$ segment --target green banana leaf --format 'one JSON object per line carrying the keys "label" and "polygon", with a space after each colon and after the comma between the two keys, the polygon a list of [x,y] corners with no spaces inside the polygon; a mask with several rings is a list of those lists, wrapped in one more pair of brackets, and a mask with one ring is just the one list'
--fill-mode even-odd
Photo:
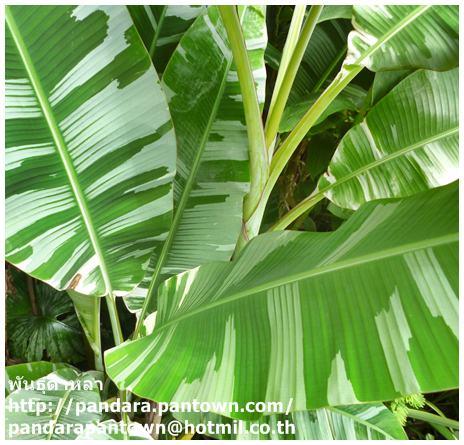
{"label": "green banana leaf", "polygon": [[87,424],[84,430],[75,440],[153,440],[151,437],[141,424],[135,422],[131,422],[128,427],[125,435],[124,430],[124,424],[121,422],[117,422],[113,420],[107,420],[97,424]]}
{"label": "green banana leaf", "polygon": [[347,43],[348,35],[352,28],[351,23],[347,20],[341,19],[326,21],[318,24],[315,28],[302,60],[289,96],[288,105],[308,98],[309,95],[318,91],[325,86],[325,82],[330,81],[342,62],[347,50]]}
{"label": "green banana leaf", "polygon": [[7,291],[6,306],[6,325],[8,352],[14,358],[29,361],[35,361],[46,359],[56,362],[65,362],[78,363],[84,359],[84,341],[83,334],[74,310],[73,304],[66,292],[57,290],[43,283],[34,280],[18,270],[9,269],[13,289]]}
{"label": "green banana leaf", "polygon": [[[316,122],[315,126],[321,123],[331,115],[336,113],[343,112],[347,110],[354,111],[359,111],[364,104],[367,92],[359,86],[354,85],[350,85],[338,96],[332,101]],[[297,102],[291,103],[285,108],[279,127],[279,132],[284,133],[292,131],[295,126],[308,110],[316,101],[319,97],[319,93],[312,93],[302,100]]]}
{"label": "green banana leaf", "polygon": [[372,86],[371,103],[374,104],[376,103],[389,92],[401,81],[408,76],[414,71],[410,70],[398,70],[396,71],[380,71],[375,74],[374,80]]}
{"label": "green banana leaf", "polygon": [[72,366],[66,363],[55,363],[44,361],[40,361],[36,362],[22,363],[5,367],[5,384],[6,396],[15,390],[20,388],[20,385],[26,384],[43,377],[59,369],[63,368],[72,367]]}
{"label": "green banana leaf", "polygon": [[[327,19],[317,25],[314,30],[307,48],[304,55],[293,84],[288,100],[288,104],[294,104],[306,99],[324,86],[327,81],[331,80],[338,67],[342,62],[347,50],[347,39],[352,26],[347,20],[329,20]],[[268,43],[265,53],[265,58],[266,62],[273,70],[277,71],[279,66],[282,55],[280,50]],[[324,7],[322,16],[326,7]]]}
{"label": "green banana leaf", "polygon": [[353,6],[349,5],[325,5],[318,19],[318,23],[330,20],[339,19],[341,18],[351,20],[353,12]]}
{"label": "green banana leaf", "polygon": [[458,100],[458,68],[449,71],[441,72],[418,70],[401,82],[372,108],[362,123],[354,127],[344,136],[337,149],[326,172],[319,181],[318,190],[340,207],[356,209],[364,202],[380,198],[407,196],[434,187],[446,184],[458,179],[458,125],[459,121]]}
{"label": "green banana leaf", "polygon": [[201,14],[206,7],[202,5],[131,5],[127,6],[136,27],[153,61],[158,73],[162,73],[181,38],[193,22],[197,16]]}
{"label": "green banana leaf", "polygon": [[126,8],[122,6],[6,6],[6,259],[21,269],[59,289],[71,288],[85,295],[124,294],[140,283],[154,247],[165,239],[172,217],[172,183],[175,164],[175,139],[166,101],[153,67]]}
{"label": "green banana leaf", "polygon": [[[101,413],[94,413],[92,409],[83,410],[83,406],[97,406],[100,402],[100,393],[95,377],[96,372],[88,372],[80,373],[73,369],[63,368],[33,382],[31,387],[24,387],[13,392],[6,398],[5,419],[6,438],[18,440],[72,440],[76,438],[80,429],[88,424],[99,421]],[[40,431],[32,427],[39,424],[43,427]],[[40,401],[46,409],[40,408]]]}
{"label": "green banana leaf", "polygon": [[[407,439],[404,429],[394,414],[381,403],[363,404],[326,408],[312,411],[300,411],[286,415],[282,414],[263,417],[257,421],[232,420],[220,415],[211,413],[199,414],[175,414],[176,418],[182,421],[186,420],[194,424],[211,422],[212,437],[224,440],[386,440],[390,439],[399,440]],[[225,425],[225,432],[221,432],[222,425]]]}
{"label": "green banana leaf", "polygon": [[[392,399],[404,394],[433,392],[458,387],[458,299],[458,187],[456,183],[405,198],[366,203],[336,231],[331,233],[273,232],[253,238],[235,262],[208,264],[171,278],[160,287],[156,325],[153,333],[135,341],[128,341],[106,352],[105,359],[108,374],[118,387],[130,390],[138,396],[158,401],[236,401],[238,408],[245,408],[248,401],[281,401],[286,407],[292,399],[291,409],[295,411]],[[235,410],[221,413],[231,417],[253,419],[259,415]]]}
{"label": "green banana leaf", "polygon": [[[205,13],[199,17],[182,38],[167,67],[162,80],[167,95],[178,142],[177,172],[174,189],[175,205],[175,215],[165,247],[157,250],[144,282],[125,299],[129,309],[136,310],[142,305],[152,278],[155,265],[162,265],[159,275],[161,279],[211,261],[225,261],[230,259],[241,229],[243,198],[249,187],[248,156],[248,144],[242,100],[237,74],[232,61],[232,55],[217,7],[209,7]],[[263,104],[266,75],[264,64],[264,49],[267,44],[264,7],[250,6],[240,10],[244,35],[261,105]]]}
{"label": "green banana leaf", "polygon": [[458,46],[459,10],[457,5],[423,5],[419,6],[409,5],[386,5],[378,6],[357,5],[353,6],[353,24],[355,31],[350,34],[348,55],[345,64],[348,66],[356,61],[358,57],[366,52],[370,53],[368,57],[363,57],[362,64],[373,71],[392,70],[398,70],[410,68],[423,68],[437,70],[447,70],[458,66]]}
{"label": "green banana leaf", "polygon": [[81,294],[69,289],[68,294],[73,303],[76,314],[89,344],[97,359],[101,359],[102,355],[101,348],[100,317],[100,311],[101,299]]}

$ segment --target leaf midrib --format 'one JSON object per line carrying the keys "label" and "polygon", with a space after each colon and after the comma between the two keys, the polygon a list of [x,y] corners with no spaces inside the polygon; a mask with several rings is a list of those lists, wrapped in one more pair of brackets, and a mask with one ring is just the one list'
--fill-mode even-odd
{"label": "leaf midrib", "polygon": [[153,61],[155,53],[159,36],[164,23],[164,21],[168,6],[164,5],[159,19],[157,23],[157,25],[152,41],[150,45],[149,52],[150,57]]}
{"label": "leaf midrib", "polygon": [[364,60],[374,53],[384,44],[394,37],[412,22],[423,14],[434,5],[420,5],[405,17],[389,30],[380,38],[357,58],[353,65],[361,65]]}
{"label": "leaf midrib", "polygon": [[84,193],[78,179],[77,173],[70,157],[67,146],[58,124],[55,118],[54,113],[31,58],[29,52],[14,18],[9,6],[6,6],[5,11],[6,22],[12,36],[21,59],[23,63],[35,94],[50,131],[57,150],[64,167],[83,221],[89,235],[92,246],[98,258],[101,272],[105,285],[107,294],[112,294],[112,287],[107,267],[104,258],[103,251],[100,246],[98,235],[94,227],[91,215],[87,205]]}
{"label": "leaf midrib", "polygon": [[70,387],[59,400],[56,409],[52,414],[51,419],[51,423],[50,430],[47,436],[47,440],[52,440],[53,434],[54,436],[56,425],[57,427],[58,420],[69,397],[73,391],[71,387]]}
{"label": "leaf midrib", "polygon": [[337,271],[341,269],[345,269],[384,259],[402,255],[415,251],[447,244],[458,241],[458,233],[452,233],[438,237],[405,244],[373,253],[362,255],[358,257],[331,263],[331,264],[319,266],[312,269],[262,284],[251,288],[228,296],[218,301],[213,302],[197,309],[173,319],[157,327],[152,335],[156,335],[160,331],[167,327],[194,316],[219,306],[225,305],[237,300],[247,297],[251,295],[305,279]]}

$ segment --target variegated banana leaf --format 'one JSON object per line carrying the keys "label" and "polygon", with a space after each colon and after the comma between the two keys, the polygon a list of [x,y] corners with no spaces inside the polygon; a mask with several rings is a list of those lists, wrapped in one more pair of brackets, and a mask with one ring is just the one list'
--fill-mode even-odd
{"label": "variegated banana leaf", "polygon": [[[240,87],[226,33],[216,7],[209,7],[207,11],[199,17],[182,38],[167,67],[162,80],[168,99],[178,142],[177,173],[175,181],[175,215],[164,250],[158,249],[145,280],[125,301],[131,310],[137,310],[143,302],[156,264],[158,280],[211,261],[230,260],[241,228],[243,197],[248,190],[249,183],[247,137]],[[264,50],[267,42],[264,7],[251,6],[240,9],[243,31],[258,92],[259,101],[263,105],[266,74],[264,64]]]}
{"label": "variegated banana leaf", "polygon": [[356,209],[364,202],[379,198],[407,196],[431,188],[449,183],[458,178],[458,128],[459,122],[458,95],[458,68],[443,72],[418,70],[401,82],[373,107],[362,122],[350,130],[341,141],[330,163],[327,171],[320,179],[318,185],[318,194],[322,193],[340,207]]}
{"label": "variegated banana leaf", "polygon": [[437,70],[447,70],[458,66],[458,46],[459,10],[457,5],[384,5],[378,6],[356,5],[353,8],[353,17],[352,21],[355,29],[349,36],[349,47],[348,56],[345,62],[347,67],[361,55],[367,52],[368,56],[363,58],[363,65],[374,71],[391,70],[398,70],[408,68],[423,68]]}
{"label": "variegated banana leaf", "polygon": [[203,5],[131,5],[128,8],[137,29],[153,61],[158,73],[162,73],[181,38],[194,21],[196,17],[202,13],[206,7]]}
{"label": "variegated banana leaf", "polygon": [[[80,373],[70,368],[63,368],[55,371],[10,394],[6,399],[5,418],[6,439],[39,440],[74,440],[79,433],[79,429],[87,425],[100,420],[101,414],[90,407],[97,407],[100,402],[100,393],[97,381],[99,373],[93,372]],[[38,427],[39,423],[42,427],[39,431]]]}
{"label": "variegated banana leaf", "polygon": [[380,402],[372,404],[361,404],[326,408],[310,411],[299,411],[288,415],[282,414],[262,417],[257,421],[232,420],[220,415],[211,413],[199,414],[174,414],[178,420],[187,420],[192,423],[212,424],[211,429],[214,433],[224,427],[224,433],[210,434],[215,438],[225,440],[393,440],[403,440],[407,438],[403,428],[396,416]]}
{"label": "variegated banana leaf", "polygon": [[26,385],[55,371],[62,368],[73,368],[72,366],[66,363],[54,363],[46,361],[39,361],[35,362],[21,363],[15,365],[5,366],[5,391],[7,395],[16,390],[21,388],[21,385]]}
{"label": "variegated banana leaf", "polygon": [[21,269],[59,289],[71,288],[86,295],[125,294],[141,281],[154,246],[165,239],[172,217],[172,183],[175,164],[175,139],[166,101],[153,67],[126,8],[122,6],[7,6],[6,15],[6,259]]}
{"label": "variegated banana leaf", "polygon": [[[458,386],[458,228],[457,183],[402,199],[393,199],[366,203],[336,231],[331,233],[274,232],[254,238],[233,263],[212,263],[173,277],[160,287],[157,320],[153,333],[143,338],[125,343],[106,352],[105,361],[110,378],[121,388],[129,389],[139,396],[159,401],[235,401],[241,409],[250,401],[282,401],[286,407],[291,398],[293,411],[392,399],[403,394],[444,390]],[[233,411],[222,414],[251,420],[257,414]]]}

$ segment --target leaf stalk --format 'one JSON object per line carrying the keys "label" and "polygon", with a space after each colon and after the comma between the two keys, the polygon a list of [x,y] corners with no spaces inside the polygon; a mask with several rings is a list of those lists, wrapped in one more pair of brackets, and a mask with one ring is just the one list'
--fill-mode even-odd
{"label": "leaf stalk", "polygon": [[269,162],[266,148],[262,118],[255,85],[239,18],[235,6],[230,5],[218,6],[221,17],[229,39],[241,89],[248,136],[250,171],[250,190],[244,200],[244,212],[243,216],[244,226],[238,244],[239,249],[249,239],[257,235],[258,231],[247,223],[260,201],[269,172]]}
{"label": "leaf stalk", "polygon": [[266,124],[265,135],[266,146],[270,152],[278,132],[280,121],[292,87],[303,57],[323,8],[323,5],[313,5],[304,24],[299,38],[296,44],[287,67],[283,67],[284,71],[283,79],[281,85],[277,85],[278,89],[274,106],[271,106]]}
{"label": "leaf stalk", "polygon": [[450,428],[454,430],[459,430],[459,422],[455,420],[444,417],[438,415],[415,409],[411,408],[407,408],[407,416],[414,419],[424,421],[429,423],[446,427]]}

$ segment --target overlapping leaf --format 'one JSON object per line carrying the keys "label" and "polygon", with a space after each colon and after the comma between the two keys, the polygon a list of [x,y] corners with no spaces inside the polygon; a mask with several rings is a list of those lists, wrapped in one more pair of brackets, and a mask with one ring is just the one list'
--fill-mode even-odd
{"label": "overlapping leaf", "polygon": [[[144,298],[156,264],[162,265],[161,274],[164,278],[210,261],[230,259],[241,228],[243,197],[248,189],[248,145],[241,93],[226,34],[216,7],[211,7],[200,16],[182,38],[167,67],[163,77],[163,85],[166,91],[178,141],[177,173],[175,183],[175,215],[165,248],[158,250],[144,282],[125,301],[132,310],[139,308]],[[260,103],[264,103],[265,69],[264,64],[264,49],[266,45],[266,34],[264,8],[251,6],[240,10],[244,36],[247,44],[248,54],[255,79]]]}
{"label": "overlapping leaf", "polygon": [[376,73],[372,85],[372,90],[371,99],[373,105],[380,100],[384,96],[389,92],[401,81],[405,78],[412,73],[412,70],[397,70],[395,71],[381,71]]}
{"label": "overlapping leaf", "polygon": [[59,289],[70,287],[83,294],[102,295],[109,292],[125,294],[142,280],[147,263],[155,245],[163,240],[170,225],[172,208],[172,183],[175,160],[175,140],[167,105],[154,69],[125,6],[7,6],[6,56],[6,259],[32,275]]}
{"label": "overlapping leaf", "polygon": [[336,204],[342,207],[355,209],[364,202],[377,198],[408,196],[423,190],[449,183],[458,178],[458,124],[459,120],[458,101],[458,68],[444,72],[439,72],[420,70],[407,77],[372,108],[363,122],[352,129],[345,135],[337,149],[326,174],[319,181],[318,190]]}
{"label": "overlapping leaf", "polygon": [[[301,410],[381,400],[390,400],[401,394],[435,391],[456,387],[458,383],[458,311],[457,298],[458,276],[458,226],[458,187],[454,184],[403,199],[368,202],[334,233],[275,232],[257,237],[248,244],[239,258],[232,263],[212,263],[173,277],[161,286],[156,326],[152,335],[127,343],[106,352],[107,373],[120,388],[126,388],[140,396],[159,401],[175,400],[236,401],[241,408],[249,401],[293,401],[292,410]],[[254,414],[233,412],[226,415],[250,418]]]}
{"label": "overlapping leaf", "polygon": [[162,73],[182,36],[186,32],[197,16],[201,14],[206,7],[201,5],[130,5],[128,8],[137,29],[153,61],[158,73]]}

